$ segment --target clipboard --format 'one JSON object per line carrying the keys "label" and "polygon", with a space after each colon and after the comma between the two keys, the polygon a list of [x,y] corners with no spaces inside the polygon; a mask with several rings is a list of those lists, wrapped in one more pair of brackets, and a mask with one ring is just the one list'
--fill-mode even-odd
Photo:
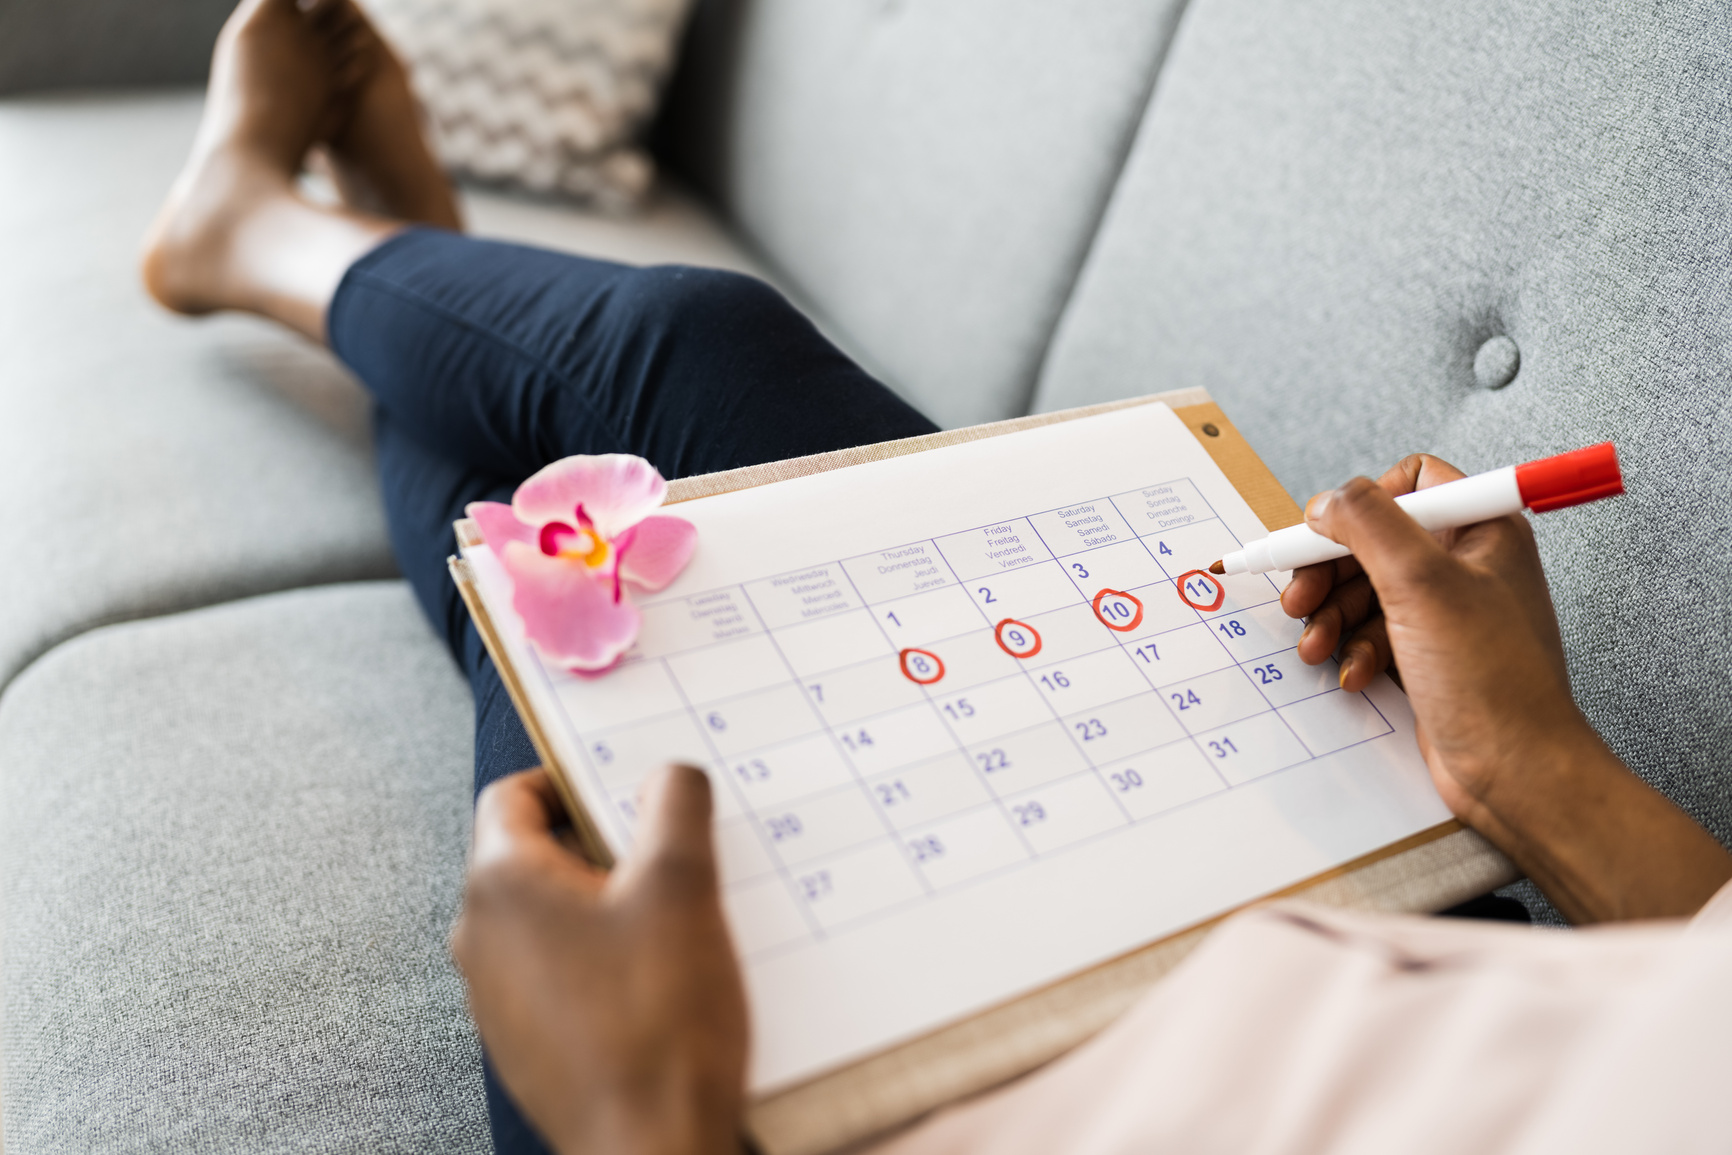
{"label": "clipboard", "polygon": [[[945,1105],[1007,1082],[1056,1058],[1107,1026],[1192,950],[1225,913],[897,1046],[756,1100],[747,1108],[747,1129],[766,1155],[819,1155],[895,1129]],[[1300,522],[1303,512],[1204,389],[1188,389],[1020,418],[671,481],[666,505],[1156,402],[1170,406],[1270,531]],[[1406,912],[1436,912],[1521,878],[1511,863],[1477,834],[1451,820],[1262,899],[1303,896],[1305,900],[1349,908]],[[611,866],[612,855],[578,798],[529,706],[521,679],[499,639],[466,562],[454,555],[449,569],[543,762],[563,799],[581,844],[596,863]],[[459,543],[472,546],[482,541],[475,523],[464,519],[455,525]]]}

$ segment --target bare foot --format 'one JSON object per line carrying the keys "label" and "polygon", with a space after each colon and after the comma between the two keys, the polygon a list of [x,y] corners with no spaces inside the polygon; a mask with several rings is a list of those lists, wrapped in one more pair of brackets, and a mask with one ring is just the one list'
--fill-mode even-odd
{"label": "bare foot", "polygon": [[199,314],[227,307],[248,307],[244,278],[237,276],[234,257],[242,234],[294,193],[294,182],[309,147],[332,124],[333,74],[328,43],[310,27],[294,0],[244,0],[222,29],[215,50],[205,109],[191,155],[147,236],[142,271],[146,287],[159,302],[177,312]]}
{"label": "bare foot", "polygon": [[371,215],[348,207],[320,207],[301,198],[295,184],[309,151],[317,140],[341,131],[358,94],[354,78],[343,72],[329,37],[321,32],[321,11],[338,0],[244,0],[223,29],[216,48],[204,115],[191,155],[148,234],[141,270],[147,290],[167,308],[192,315],[233,308],[278,320],[316,341],[326,341],[326,314],[338,286],[352,262],[403,227],[404,221]]}
{"label": "bare foot", "polygon": [[327,156],[334,181],[345,202],[356,209],[459,231],[463,227],[451,186],[423,137],[418,105],[410,86],[406,68],[353,0],[320,0],[311,17],[330,45],[342,98],[338,120],[325,138]]}

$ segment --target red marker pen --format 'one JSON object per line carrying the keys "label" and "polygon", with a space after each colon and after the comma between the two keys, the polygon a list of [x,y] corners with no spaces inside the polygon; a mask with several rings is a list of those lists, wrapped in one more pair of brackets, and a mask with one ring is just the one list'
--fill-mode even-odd
{"label": "red marker pen", "polygon": [[[1397,497],[1396,502],[1428,531],[1462,527],[1531,508],[1537,514],[1623,494],[1625,490],[1613,443],[1607,442],[1586,448],[1453,481]],[[1288,570],[1349,555],[1350,550],[1302,525],[1287,527],[1222,558],[1209,567],[1211,573],[1228,575]]]}

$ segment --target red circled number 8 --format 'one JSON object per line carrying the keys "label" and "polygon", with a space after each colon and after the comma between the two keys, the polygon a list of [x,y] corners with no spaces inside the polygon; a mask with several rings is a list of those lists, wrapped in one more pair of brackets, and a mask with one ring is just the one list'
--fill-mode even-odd
{"label": "red circled number 8", "polygon": [[899,653],[899,660],[902,673],[910,680],[921,685],[931,685],[944,678],[945,668],[942,659],[932,652],[916,648],[904,648]]}

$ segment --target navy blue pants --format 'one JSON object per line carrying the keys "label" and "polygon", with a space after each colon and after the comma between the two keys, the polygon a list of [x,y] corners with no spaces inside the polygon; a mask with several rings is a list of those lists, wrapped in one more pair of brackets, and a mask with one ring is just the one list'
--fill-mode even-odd
{"label": "navy blue pants", "polygon": [[[447,571],[446,560],[456,549],[452,526],[472,500],[508,501],[519,482],[565,455],[623,452],[645,457],[670,479],[931,432],[937,427],[844,356],[776,291],[749,276],[684,267],[636,268],[418,228],[394,236],[348,269],[327,314],[330,345],[374,397],[378,466],[395,554],[423,609],[471,684],[475,705],[475,789],[539,761]],[[486,1091],[496,1147],[501,1153],[545,1150],[501,1090],[489,1066]]]}

